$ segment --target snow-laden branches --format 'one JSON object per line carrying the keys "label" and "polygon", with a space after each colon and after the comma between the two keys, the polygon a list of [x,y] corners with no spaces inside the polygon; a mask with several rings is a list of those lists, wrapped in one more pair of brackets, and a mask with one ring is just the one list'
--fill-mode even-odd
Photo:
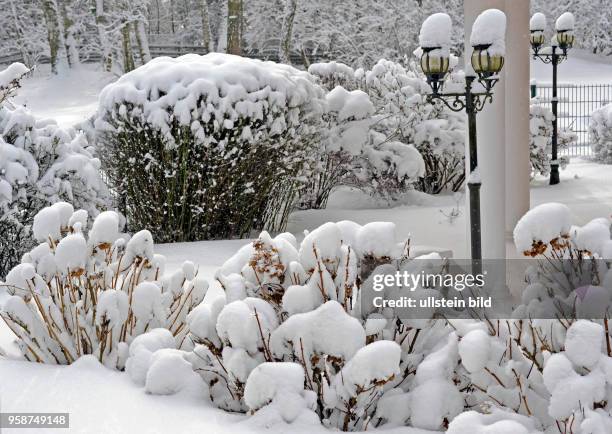
{"label": "snow-laden branches", "polygon": [[106,211],[97,216],[90,228],[87,223],[88,213],[84,210],[74,211],[71,204],[59,202],[40,211],[34,219],[33,232],[39,245],[23,256],[22,262],[11,270],[0,287],[11,295],[4,304],[0,315],[17,339],[17,344],[27,360],[45,363],[70,364],[83,355],[92,354],[102,363],[110,367],[123,369],[128,355],[128,344],[137,336],[149,330],[162,327],[169,330],[170,336],[180,345],[186,334],[185,320],[190,311],[202,301],[208,287],[207,282],[199,277],[192,263],[185,263],[181,269],[173,274],[164,276],[164,258],[155,254],[151,234],[146,230],[129,237],[120,233],[121,225],[120,216],[114,212]]}

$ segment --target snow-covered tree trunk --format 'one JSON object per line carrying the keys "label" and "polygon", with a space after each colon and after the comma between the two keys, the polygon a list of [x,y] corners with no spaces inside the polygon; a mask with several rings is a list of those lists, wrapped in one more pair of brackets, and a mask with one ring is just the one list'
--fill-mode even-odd
{"label": "snow-covered tree trunk", "polygon": [[148,41],[144,20],[139,20],[134,23],[134,31],[141,61],[143,65],[144,64],[151,60],[151,56]]}
{"label": "snow-covered tree trunk", "polygon": [[130,28],[129,23],[126,23],[121,30],[122,40],[123,67],[124,72],[128,72],[134,69],[135,67],[130,38]]}
{"label": "snow-covered tree trunk", "polygon": [[79,57],[78,46],[74,36],[74,21],[70,15],[70,10],[72,6],[67,4],[71,0],[61,0],[59,4],[59,10],[61,14],[61,20],[63,32],[65,49],[67,57],[68,64],[71,68],[79,65],[80,61]]}
{"label": "snow-covered tree trunk", "polygon": [[58,9],[58,5],[55,0],[44,0],[42,4],[47,30],[51,68],[52,72],[56,74],[66,67],[66,57],[64,37],[62,30],[62,26],[60,22],[60,14]]}
{"label": "snow-covered tree trunk", "polygon": [[202,38],[203,44],[206,52],[211,52],[211,35],[209,15],[208,6],[207,0],[200,0],[199,3],[202,25]]}
{"label": "snow-covered tree trunk", "polygon": [[243,5],[241,0],[228,0],[227,5],[228,5],[227,28],[227,53],[231,54],[240,55],[241,53],[241,46],[242,34],[241,30],[242,12]]}
{"label": "snow-covered tree trunk", "polygon": [[290,54],[292,38],[293,24],[297,7],[297,0],[286,0],[284,18],[281,33],[281,39],[279,51],[279,62],[290,64],[291,63]]}
{"label": "snow-covered tree trunk", "polygon": [[111,47],[106,28],[107,22],[107,16],[104,7],[104,0],[96,0],[95,15],[95,20],[101,47],[103,69],[106,71],[111,71],[112,63]]}

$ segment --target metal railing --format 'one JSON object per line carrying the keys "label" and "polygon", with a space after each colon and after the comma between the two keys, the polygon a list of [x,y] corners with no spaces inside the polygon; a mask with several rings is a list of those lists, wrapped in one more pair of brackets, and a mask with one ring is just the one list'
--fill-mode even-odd
{"label": "metal railing", "polygon": [[[181,55],[190,53],[201,54],[205,53],[204,47],[195,45],[167,44],[157,44],[148,46],[152,57],[159,57],[163,56],[176,57]],[[309,63],[321,62],[325,60],[325,56],[310,54],[306,54],[305,58],[299,53],[290,53],[290,60],[293,65],[304,66],[305,60]],[[244,57],[263,60],[279,61],[278,52],[272,50],[263,52],[248,52],[243,54]],[[20,53],[15,52],[4,55],[0,55],[0,65],[6,65],[15,62],[24,62]],[[99,53],[93,53],[81,61],[87,63],[94,63],[102,61]],[[47,55],[43,55],[38,58],[37,64],[47,64],[50,60]]]}
{"label": "metal railing", "polygon": [[[592,154],[588,130],[592,112],[601,107],[612,102],[612,84],[561,84],[557,86],[559,106],[558,111],[558,125],[560,130],[569,129],[576,133],[578,138],[577,142],[564,152],[565,155],[572,157],[588,156]],[[552,86],[548,84],[531,84],[531,96],[537,98],[535,103],[546,106],[550,109],[552,96]]]}

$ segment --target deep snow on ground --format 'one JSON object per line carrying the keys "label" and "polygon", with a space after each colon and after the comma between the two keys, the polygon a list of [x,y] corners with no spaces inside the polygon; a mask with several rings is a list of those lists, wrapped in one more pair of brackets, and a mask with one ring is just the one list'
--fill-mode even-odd
{"label": "deep snow on ground", "polygon": [[[174,396],[157,396],[146,394],[143,389],[134,385],[126,374],[104,368],[92,355],[80,359],[72,366],[57,366],[37,364],[22,361],[0,360],[0,407],[3,412],[53,412],[70,413],[70,429],[62,432],[101,434],[205,433],[209,434],[264,433],[330,433],[319,426],[294,424],[290,425],[256,426],[246,416],[227,413],[212,406],[208,400],[203,383],[195,372],[192,386]],[[407,428],[400,428],[393,430],[384,430],[388,434],[425,434],[433,432]],[[14,430],[2,429],[2,433],[24,434],[28,433],[55,432],[50,430],[18,429]]]}
{"label": "deep snow on ground", "polygon": [[[559,84],[571,83],[576,84],[582,83],[587,84],[599,84],[612,83],[612,57],[604,57],[595,55],[587,51],[578,49],[569,50],[568,59],[561,63],[558,68],[558,78]],[[541,84],[552,83],[552,68],[550,64],[545,64],[539,60],[532,59],[530,66],[530,74],[532,79]]]}
{"label": "deep snow on ground", "polygon": [[36,116],[55,119],[60,126],[71,126],[85,120],[95,112],[97,108],[98,95],[103,87],[116,79],[115,75],[101,71],[98,64],[83,64],[77,69],[72,69],[61,75],[54,76],[50,74],[49,65],[39,65],[31,76],[22,82],[22,87],[13,99],[14,103],[27,106]]}

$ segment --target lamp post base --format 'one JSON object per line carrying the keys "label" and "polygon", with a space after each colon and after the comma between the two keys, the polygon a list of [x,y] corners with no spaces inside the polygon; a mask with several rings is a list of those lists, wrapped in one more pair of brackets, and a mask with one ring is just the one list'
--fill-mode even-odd
{"label": "lamp post base", "polygon": [[555,164],[556,165],[551,165],[550,180],[550,185],[555,185],[560,183],[559,166]]}

